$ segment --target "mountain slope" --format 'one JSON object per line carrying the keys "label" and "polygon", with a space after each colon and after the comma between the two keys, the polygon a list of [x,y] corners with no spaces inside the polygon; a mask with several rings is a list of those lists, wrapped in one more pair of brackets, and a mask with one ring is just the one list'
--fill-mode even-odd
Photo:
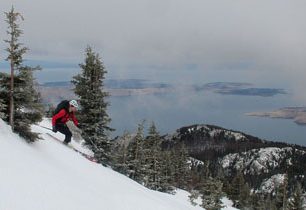
{"label": "mountain slope", "polygon": [[[239,153],[235,153],[224,156],[221,160],[221,164],[224,169],[231,168],[238,170],[242,170],[245,174],[258,175],[265,173],[269,173],[269,170],[273,170],[282,167],[288,167],[293,164],[292,158],[294,149],[291,147],[281,148],[271,147],[269,148],[255,149],[245,152]],[[302,156],[306,154],[305,151],[296,150],[295,152]]]}
{"label": "mountain slope", "polygon": [[231,153],[235,153],[244,152],[249,150],[256,149],[271,147],[276,147],[280,148],[289,147],[294,147],[302,150],[306,150],[306,147],[296,145],[292,145],[285,143],[268,141],[249,135],[243,133],[238,131],[229,130],[224,128],[212,125],[192,125],[178,129],[174,134],[165,136],[164,147],[170,147],[180,142],[184,142],[188,149],[191,156],[196,158],[200,160],[211,159],[215,159],[220,157]]}
{"label": "mountain slope", "polygon": [[272,190],[271,184],[265,183],[270,180],[281,180],[273,177],[280,177],[284,174],[288,174],[288,184],[291,190],[297,180],[303,184],[306,180],[306,164],[300,164],[306,162],[306,148],[302,146],[264,140],[241,132],[230,130],[216,126],[210,125],[192,125],[178,129],[174,134],[164,136],[164,140],[163,144],[164,148],[170,148],[182,142],[186,145],[189,155],[194,158],[203,162],[199,162],[200,166],[206,160],[210,171],[215,176],[222,173],[230,182],[238,171],[244,173],[244,178],[250,187],[261,192],[265,188],[269,188],[268,193]]}
{"label": "mountain slope", "polygon": [[[95,210],[93,209],[129,210],[158,209],[171,210],[202,209],[200,208],[191,206],[187,201],[187,196],[183,199],[170,195],[149,190],[124,176],[100,165],[89,161],[80,155],[43,134],[42,136],[43,140],[31,145],[26,143],[16,135],[11,133],[10,128],[0,119],[0,163],[1,167],[0,180],[0,209],[7,209],[14,210],[21,209],[26,210],[39,209],[43,210],[66,209],[81,210],[88,209]],[[35,127],[35,130],[42,133],[47,132],[42,129]]]}

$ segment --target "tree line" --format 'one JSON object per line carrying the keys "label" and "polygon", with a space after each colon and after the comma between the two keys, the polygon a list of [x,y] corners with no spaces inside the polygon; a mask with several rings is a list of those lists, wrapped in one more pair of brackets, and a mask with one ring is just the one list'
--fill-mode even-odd
{"label": "tree line", "polygon": [[151,189],[169,193],[174,193],[177,188],[191,192],[190,199],[191,203],[196,203],[195,201],[200,198],[201,201],[199,205],[208,210],[216,210],[222,208],[221,198],[225,196],[234,201],[234,206],[240,209],[256,210],[277,209],[287,210],[296,209],[300,210],[305,209],[303,197],[303,191],[300,183],[297,179],[290,185],[288,179],[288,174],[283,174],[284,180],[279,183],[274,183],[274,189],[270,192],[256,192],[256,190],[251,188],[242,171],[238,170],[228,177],[222,167],[213,161],[207,160],[203,162],[196,159],[191,158],[188,150],[184,143],[177,142],[170,146],[163,145],[164,137],[160,135],[153,121],[145,133],[144,122],[138,125],[137,131],[133,133],[126,132],[115,140],[112,145],[112,167],[117,171],[127,176],[146,187]]}

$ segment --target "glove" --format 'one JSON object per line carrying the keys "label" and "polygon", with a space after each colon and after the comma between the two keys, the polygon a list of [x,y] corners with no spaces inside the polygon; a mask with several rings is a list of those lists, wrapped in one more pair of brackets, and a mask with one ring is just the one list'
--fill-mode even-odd
{"label": "glove", "polygon": [[57,131],[56,126],[52,126],[52,130],[55,134]]}

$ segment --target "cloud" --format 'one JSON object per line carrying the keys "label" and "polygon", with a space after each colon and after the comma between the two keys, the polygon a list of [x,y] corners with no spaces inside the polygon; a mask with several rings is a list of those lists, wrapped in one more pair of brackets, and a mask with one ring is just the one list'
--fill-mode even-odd
{"label": "cloud", "polygon": [[[281,72],[290,79],[298,81],[302,78],[306,78],[306,74],[304,70],[306,49],[306,14],[304,10],[306,2],[301,0],[292,1],[268,0],[249,1],[239,0],[232,1],[184,0],[117,0],[113,1],[99,0],[80,1],[68,0],[63,1],[59,0],[48,1],[30,0],[26,1],[4,0],[1,8],[8,11],[13,3],[16,9],[24,15],[25,19],[21,26],[24,31],[24,43],[31,49],[28,56],[34,59],[80,62],[83,60],[84,49],[88,44],[93,46],[96,52],[100,52],[106,65],[126,69],[131,65],[143,67],[156,66],[172,69],[182,68],[187,65],[195,65],[201,69],[225,68],[243,63],[251,63],[246,70],[268,74]],[[1,30],[1,37],[6,37],[5,32]],[[4,43],[0,43],[1,50],[5,48]]]}

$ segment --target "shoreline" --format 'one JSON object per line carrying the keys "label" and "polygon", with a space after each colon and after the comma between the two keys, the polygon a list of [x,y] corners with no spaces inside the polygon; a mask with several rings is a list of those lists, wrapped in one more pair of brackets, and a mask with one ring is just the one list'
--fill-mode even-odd
{"label": "shoreline", "polygon": [[294,123],[295,123],[302,126],[306,126],[306,107],[285,107],[287,108],[282,108],[274,111],[268,112],[254,112],[246,113],[245,115],[249,116],[262,117],[267,117],[273,119],[289,119],[294,121]]}

